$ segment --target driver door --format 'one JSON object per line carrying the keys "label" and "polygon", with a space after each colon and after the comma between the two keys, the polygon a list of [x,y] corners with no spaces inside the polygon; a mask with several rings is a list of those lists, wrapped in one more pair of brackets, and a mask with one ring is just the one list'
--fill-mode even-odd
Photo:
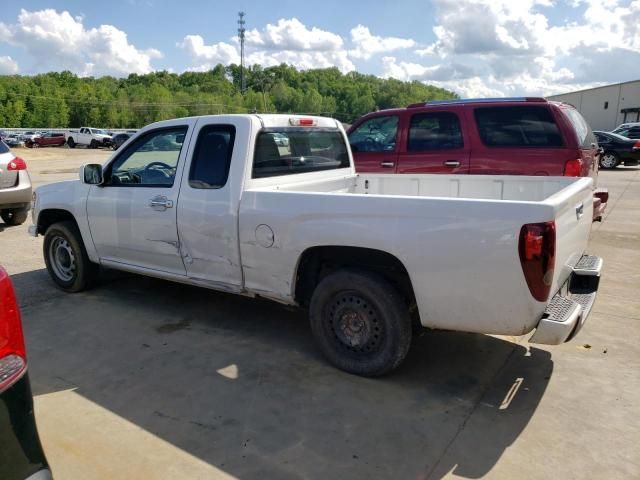
{"label": "driver door", "polygon": [[87,213],[92,237],[101,262],[138,267],[178,275],[187,275],[181,255],[177,231],[176,210],[181,174],[184,167],[187,148],[183,146],[193,126],[194,121],[185,119],[172,126],[167,126],[149,131],[143,134],[122,151],[103,169],[104,183],[98,186],[91,186],[87,201]]}
{"label": "driver door", "polygon": [[364,121],[349,133],[349,140],[354,160],[356,171],[360,173],[396,173],[398,155],[399,119],[398,115],[379,115]]}

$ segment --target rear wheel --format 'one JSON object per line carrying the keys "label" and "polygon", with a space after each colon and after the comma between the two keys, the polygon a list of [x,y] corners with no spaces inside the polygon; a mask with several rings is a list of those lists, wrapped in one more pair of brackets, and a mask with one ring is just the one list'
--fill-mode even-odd
{"label": "rear wheel", "polygon": [[12,209],[10,210],[4,210],[0,215],[5,224],[13,226],[23,224],[27,220],[28,216],[28,209]]}
{"label": "rear wheel", "polygon": [[79,292],[93,286],[97,280],[99,272],[99,265],[92,263],[89,259],[79,231],[75,223],[67,221],[53,224],[46,231],[43,244],[43,252],[47,269],[53,281],[63,290],[69,292]]}
{"label": "rear wheel", "polygon": [[67,146],[68,144],[69,148],[75,148],[76,144],[73,138],[71,137],[69,137],[67,141]]}
{"label": "rear wheel", "polygon": [[617,155],[613,152],[605,152],[600,159],[600,167],[604,169],[611,169],[615,168],[619,165],[620,161]]}
{"label": "rear wheel", "polygon": [[95,140],[91,140],[90,145],[89,143],[89,148],[94,149],[98,148],[98,142]]}
{"label": "rear wheel", "polygon": [[309,312],[312,331],[315,339],[323,354],[334,366],[351,373],[366,376],[379,376],[389,372],[399,366],[404,359],[410,347],[412,332],[409,310],[404,300],[391,284],[382,277],[370,272],[355,270],[340,270],[328,275],[320,281],[313,293]]}

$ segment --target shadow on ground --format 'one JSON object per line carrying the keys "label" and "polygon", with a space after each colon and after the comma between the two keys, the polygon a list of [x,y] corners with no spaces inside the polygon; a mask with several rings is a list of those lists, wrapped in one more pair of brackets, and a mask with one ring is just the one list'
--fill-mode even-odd
{"label": "shadow on ground", "polygon": [[[549,353],[488,336],[433,331],[417,338],[405,363],[392,375],[379,379],[365,379],[343,373],[329,366],[315,349],[304,313],[265,301],[244,298],[130,275],[112,274],[101,287],[79,295],[60,295],[47,281],[43,270],[12,276],[22,301],[32,384],[36,395],[73,388],[81,395],[176,446],[241,479],[345,478],[356,479],[387,478],[440,478],[452,471],[464,478],[478,478],[487,474],[527,425],[545,391],[553,366]],[[25,301],[32,293],[40,295],[38,302]]]}

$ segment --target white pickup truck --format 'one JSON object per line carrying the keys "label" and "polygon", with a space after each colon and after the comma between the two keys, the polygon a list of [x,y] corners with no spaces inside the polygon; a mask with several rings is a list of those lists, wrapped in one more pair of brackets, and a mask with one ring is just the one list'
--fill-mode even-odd
{"label": "white pickup truck", "polygon": [[66,142],[69,148],[74,148],[79,145],[91,148],[106,147],[110,147],[112,143],[112,137],[105,130],[87,127],[83,127],[78,130],[71,130],[65,133]]}
{"label": "white pickup truck", "polygon": [[31,235],[44,234],[44,259],[53,281],[66,292],[79,292],[95,282],[98,265],[249,296],[258,296],[308,308],[313,334],[326,358],[339,368],[361,375],[378,376],[397,367],[408,352],[415,323],[431,328],[518,336],[537,329],[530,341],[556,345],[573,337],[584,323],[596,298],[602,259],[585,255],[594,207],[591,178],[502,176],[356,174],[345,134],[340,123],[328,118],[278,115],[225,115],[175,119],[149,125],[128,141],[103,165],[84,165],[79,180],[50,184],[36,189]]}

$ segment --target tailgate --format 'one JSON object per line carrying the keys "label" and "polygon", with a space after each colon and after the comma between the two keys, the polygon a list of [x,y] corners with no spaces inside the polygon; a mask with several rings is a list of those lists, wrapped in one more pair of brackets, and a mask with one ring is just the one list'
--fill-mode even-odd
{"label": "tailgate", "polygon": [[551,289],[552,294],[558,291],[571,274],[572,268],[578,261],[587,249],[592,221],[594,199],[593,194],[593,180],[588,177],[582,177],[544,201],[554,206],[556,229],[556,258],[553,283]]}

